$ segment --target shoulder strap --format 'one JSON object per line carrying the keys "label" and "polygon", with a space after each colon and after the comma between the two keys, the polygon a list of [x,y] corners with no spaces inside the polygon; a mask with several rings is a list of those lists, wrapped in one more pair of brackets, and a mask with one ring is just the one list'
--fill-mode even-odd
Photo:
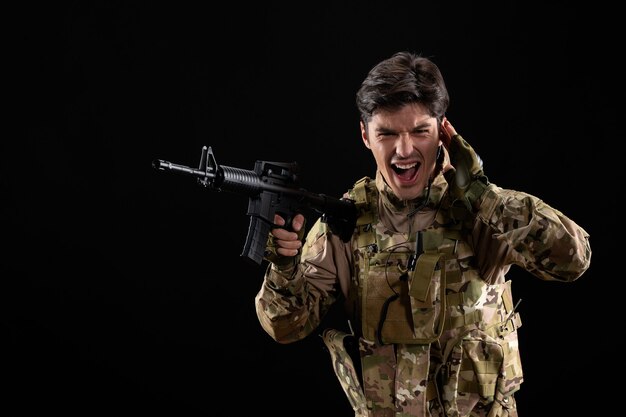
{"label": "shoulder strap", "polygon": [[358,247],[361,248],[376,244],[376,237],[372,225],[376,218],[377,214],[377,199],[376,195],[377,191],[375,183],[371,178],[366,176],[357,181],[349,192],[349,196],[355,203],[357,210],[357,215],[356,226],[358,237]]}

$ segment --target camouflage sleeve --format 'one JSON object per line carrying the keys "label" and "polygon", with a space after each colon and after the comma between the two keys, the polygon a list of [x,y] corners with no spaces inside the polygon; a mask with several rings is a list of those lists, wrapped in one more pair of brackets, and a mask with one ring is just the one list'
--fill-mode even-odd
{"label": "camouflage sleeve", "polygon": [[[491,239],[476,239],[477,235],[490,236],[496,246],[505,247],[499,252],[507,254],[501,259],[504,264],[515,264],[545,280],[572,281],[580,277],[589,267],[591,255],[589,235],[585,230],[558,210],[553,208],[534,196],[518,191],[503,189],[491,183],[481,198],[477,219],[478,228],[487,228],[479,233],[474,232],[475,240],[487,240]],[[496,252],[491,250],[492,255]]]}
{"label": "camouflage sleeve", "polygon": [[272,338],[281,343],[290,343],[303,339],[316,329],[331,306],[337,300],[338,274],[336,262],[336,240],[329,235],[323,223],[317,221],[308,234],[298,261],[287,266],[270,263],[266,271],[262,286],[255,299],[255,305],[257,316],[263,328]]}

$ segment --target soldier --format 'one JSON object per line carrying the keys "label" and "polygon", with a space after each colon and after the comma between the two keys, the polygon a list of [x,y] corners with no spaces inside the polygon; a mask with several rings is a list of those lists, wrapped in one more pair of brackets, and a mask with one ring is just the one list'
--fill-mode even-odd
{"label": "soldier", "polygon": [[[270,262],[255,301],[258,318],[265,331],[279,343],[299,341],[315,331],[333,303],[344,302],[352,324],[350,332],[324,328],[321,333],[332,357],[334,370],[357,416],[471,416],[508,417],[517,416],[514,394],[524,379],[516,335],[521,322],[506,274],[511,265],[517,265],[541,279],[572,282],[589,268],[591,253],[588,233],[560,211],[527,193],[499,187],[488,180],[480,158],[444,115],[450,99],[440,70],[430,59],[402,51],[372,67],[356,95],[362,141],[372,153],[377,166],[375,178],[361,177],[343,196],[354,201],[359,216],[350,240],[341,239],[332,223],[316,220],[304,239],[304,217],[296,214],[290,227],[275,227],[269,236],[266,260]],[[345,337],[354,337],[358,342],[359,359],[346,350]],[[276,215],[275,225],[285,226],[285,220]]]}

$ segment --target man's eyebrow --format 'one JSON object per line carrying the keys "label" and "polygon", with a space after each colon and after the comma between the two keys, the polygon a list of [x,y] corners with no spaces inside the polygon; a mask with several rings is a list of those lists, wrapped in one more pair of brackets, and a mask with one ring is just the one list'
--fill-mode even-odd
{"label": "man's eyebrow", "polygon": [[431,122],[426,121],[416,125],[413,129],[413,131],[427,128],[431,128],[432,126]]}
{"label": "man's eyebrow", "polygon": [[[418,124],[411,129],[411,131],[417,131],[419,130],[431,128],[432,126],[431,122],[426,121]],[[394,129],[383,126],[379,126],[375,129],[377,133],[395,133]]]}
{"label": "man's eyebrow", "polygon": [[382,126],[379,126],[374,130],[378,133],[395,133],[395,131],[393,129]]}

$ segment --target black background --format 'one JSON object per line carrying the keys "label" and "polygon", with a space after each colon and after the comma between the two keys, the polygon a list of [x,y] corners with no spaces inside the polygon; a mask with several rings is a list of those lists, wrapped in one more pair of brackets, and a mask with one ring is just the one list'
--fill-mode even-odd
{"label": "black background", "polygon": [[[215,4],[100,1],[28,6],[6,18],[18,23],[8,38],[17,55],[4,63],[15,73],[5,80],[19,91],[10,108],[17,111],[17,133],[2,139],[2,219],[5,224],[1,294],[4,355],[0,374],[4,384],[2,406],[15,416],[44,411],[67,415],[175,413],[179,415],[215,415],[346,416],[353,415],[317,334],[293,345],[278,345],[259,328],[253,301],[265,270],[239,257],[248,231],[247,198],[203,189],[192,178],[156,171],[150,164],[156,158],[196,167],[204,144],[213,148],[218,164],[253,170],[255,160],[298,161],[303,188],[339,197],[358,177],[375,174],[373,160],[360,141],[354,95],[372,65],[402,49],[429,56],[441,67],[451,96],[448,118],[481,155],[490,180],[503,187],[528,191],[567,214],[592,234],[592,266],[575,284],[546,283],[514,267],[510,273],[523,321],[520,340],[526,382],[517,396],[521,416],[584,415],[609,407],[609,378],[622,366],[614,336],[622,331],[616,283],[623,274],[618,258],[609,251],[620,239],[615,186],[622,163],[614,145],[620,140],[616,102],[621,98],[620,50],[618,13],[599,2],[575,8],[568,3],[497,2],[489,6],[468,3],[433,5],[428,2],[335,5],[318,3]],[[343,325],[341,314],[334,310],[327,323]]]}

